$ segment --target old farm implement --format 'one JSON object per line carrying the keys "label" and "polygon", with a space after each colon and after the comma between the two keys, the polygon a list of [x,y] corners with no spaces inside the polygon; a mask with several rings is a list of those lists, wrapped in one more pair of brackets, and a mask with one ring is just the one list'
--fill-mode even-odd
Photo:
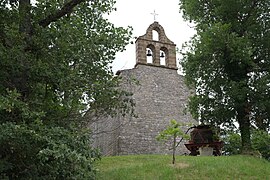
{"label": "old farm implement", "polygon": [[212,155],[219,156],[221,155],[221,149],[223,146],[223,142],[219,140],[217,133],[211,126],[207,125],[199,125],[191,128],[193,129],[190,133],[191,138],[190,139],[185,145],[188,150],[190,151],[190,155],[196,156],[199,155],[203,155],[203,154],[206,150],[208,151],[208,155]]}

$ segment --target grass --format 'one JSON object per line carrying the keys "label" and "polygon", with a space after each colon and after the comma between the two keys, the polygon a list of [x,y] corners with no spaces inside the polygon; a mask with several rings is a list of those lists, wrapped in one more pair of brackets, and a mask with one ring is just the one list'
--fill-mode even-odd
{"label": "grass", "polygon": [[195,179],[206,180],[235,179],[270,180],[270,162],[265,160],[247,156],[231,156],[209,157],[177,156],[175,165],[171,165],[171,156],[167,155],[136,155],[132,156],[123,156],[105,157],[97,164],[99,171],[96,179],[105,180],[170,180]]}

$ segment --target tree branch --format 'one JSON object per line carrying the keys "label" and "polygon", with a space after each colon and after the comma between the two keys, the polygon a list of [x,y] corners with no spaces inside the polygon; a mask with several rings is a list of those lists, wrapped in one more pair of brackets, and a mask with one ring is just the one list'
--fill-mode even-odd
{"label": "tree branch", "polygon": [[39,25],[45,28],[46,27],[52,22],[55,22],[56,21],[65,15],[71,13],[74,7],[81,3],[87,1],[85,0],[70,0],[69,2],[65,3],[63,7],[59,10],[54,13],[49,15],[44,19],[43,18],[40,22],[39,20]]}

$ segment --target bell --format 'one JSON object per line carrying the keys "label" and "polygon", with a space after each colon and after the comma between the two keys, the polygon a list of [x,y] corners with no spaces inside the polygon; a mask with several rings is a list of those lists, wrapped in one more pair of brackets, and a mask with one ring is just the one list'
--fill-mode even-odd
{"label": "bell", "polygon": [[162,51],[160,57],[163,58],[165,57],[164,51],[163,53]]}
{"label": "bell", "polygon": [[152,50],[147,50],[147,56],[152,56],[151,51]]}

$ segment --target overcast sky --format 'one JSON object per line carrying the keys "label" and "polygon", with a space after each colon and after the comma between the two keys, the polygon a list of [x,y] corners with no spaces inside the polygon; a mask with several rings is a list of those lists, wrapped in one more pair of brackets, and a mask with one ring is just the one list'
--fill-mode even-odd
{"label": "overcast sky", "polygon": [[[116,6],[117,10],[108,16],[108,19],[117,26],[127,27],[128,26],[133,26],[133,36],[137,37],[145,34],[148,26],[154,22],[154,16],[150,14],[155,11],[158,15],[156,16],[156,20],[163,27],[168,38],[176,44],[178,48],[181,48],[183,43],[191,38],[195,32],[190,26],[193,24],[184,21],[181,14],[179,12],[179,0],[116,0]],[[113,64],[113,71],[133,68],[135,64],[135,44],[126,46],[127,50],[123,52],[117,54],[116,58]],[[180,58],[179,54],[177,57]]]}

